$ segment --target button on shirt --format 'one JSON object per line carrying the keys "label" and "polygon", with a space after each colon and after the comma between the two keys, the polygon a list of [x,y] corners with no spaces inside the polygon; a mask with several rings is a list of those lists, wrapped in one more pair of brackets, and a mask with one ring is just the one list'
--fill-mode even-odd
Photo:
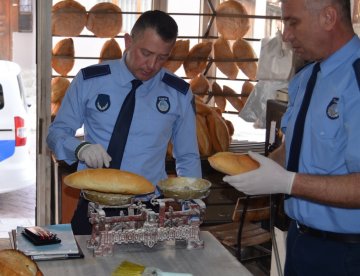
{"label": "button on shirt", "polygon": [[[201,168],[196,135],[195,114],[191,103],[193,96],[190,90],[182,93],[162,81],[164,74],[171,74],[162,68],[155,77],[145,82],[136,90],[136,105],[123,158],[121,169],[142,175],[155,185],[162,179],[167,178],[165,167],[165,157],[169,140],[172,140],[178,176],[201,177]],[[101,144],[106,151],[120,109],[125,98],[131,87],[131,80],[135,78],[128,70],[124,59],[109,61],[102,64],[109,64],[111,73],[106,75],[84,80],[83,76],[80,71],[72,82],[63,100],[64,101],[56,118],[49,128],[49,133],[47,140],[50,149],[54,151],[57,158],[71,164],[77,161],[74,154],[75,149],[79,144],[79,140],[74,136],[76,131],[84,125],[85,140],[94,144]],[[97,108],[96,102],[100,94],[109,99],[109,106],[105,105],[103,112]],[[85,163],[79,162],[78,170],[86,168]],[[166,101],[165,107],[161,107],[161,101]]]}
{"label": "button on shirt", "polygon": [[[355,35],[352,40],[327,59],[321,62],[321,67],[314,90],[306,119],[299,163],[299,173],[322,175],[341,175],[360,172],[360,148],[359,144],[360,130],[360,91],[353,66],[354,61],[360,58],[360,39]],[[360,233],[360,209],[349,209],[332,207],[292,197],[285,201],[285,211],[292,218],[306,225],[317,229],[342,233]],[[292,141],[293,128],[313,66],[313,64],[306,67],[296,75],[289,85],[289,103],[288,108],[282,119],[281,125],[287,141]],[[286,142],[286,159],[289,157],[290,142]]]}

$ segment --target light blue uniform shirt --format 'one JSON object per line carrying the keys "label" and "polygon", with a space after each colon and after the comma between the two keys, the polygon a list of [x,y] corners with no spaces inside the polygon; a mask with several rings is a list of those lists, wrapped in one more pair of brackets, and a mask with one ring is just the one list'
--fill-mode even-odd
{"label": "light blue uniform shirt", "polygon": [[[360,39],[355,35],[347,44],[327,59],[321,62],[321,67],[313,93],[306,119],[299,163],[299,173],[322,175],[342,175],[360,172],[360,91],[359,86],[353,65],[354,61],[360,58]],[[306,225],[317,229],[341,233],[360,233],[360,209],[347,209],[332,207],[297,198],[291,197],[285,201],[285,211],[292,218]],[[289,101],[288,108],[282,119],[282,128],[286,138],[286,160],[289,156],[289,151],[292,139],[294,125],[313,66],[313,64],[306,67],[296,75],[289,85]]]}
{"label": "light blue uniform shirt", "polygon": [[[144,82],[136,91],[136,104],[127,142],[122,161],[121,169],[142,175],[155,185],[161,180],[167,178],[165,167],[165,158],[169,139],[173,144],[173,154],[176,161],[176,168],[178,176],[201,177],[201,169],[196,132],[196,125],[193,95],[186,82],[162,68],[152,79]],[[94,144],[100,144],[107,149],[120,109],[124,100],[131,88],[131,81],[134,77],[127,68],[124,59],[109,61],[101,64],[106,70],[99,70],[103,72],[96,77],[97,72],[91,72],[89,78],[84,79],[85,73],[80,71],[73,80],[64,98],[60,109],[54,121],[50,126],[47,141],[49,147],[55,154],[56,158],[70,164],[77,161],[74,153],[76,148],[80,143],[79,139],[75,137],[75,131],[84,125],[84,140]],[[78,170],[86,168],[84,162],[79,162]],[[164,76],[168,81],[163,80]],[[106,73],[107,69],[111,70]]]}

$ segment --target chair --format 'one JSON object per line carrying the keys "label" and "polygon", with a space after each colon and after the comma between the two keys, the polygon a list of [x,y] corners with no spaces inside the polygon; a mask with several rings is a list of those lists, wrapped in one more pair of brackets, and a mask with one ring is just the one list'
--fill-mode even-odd
{"label": "chair", "polygon": [[203,227],[202,229],[210,232],[231,252],[237,257],[239,261],[243,263],[260,259],[271,256],[271,247],[265,245],[272,240],[270,230],[264,228],[269,228],[270,216],[270,195],[259,195],[257,196],[243,196],[239,197],[235,206],[231,223]]}

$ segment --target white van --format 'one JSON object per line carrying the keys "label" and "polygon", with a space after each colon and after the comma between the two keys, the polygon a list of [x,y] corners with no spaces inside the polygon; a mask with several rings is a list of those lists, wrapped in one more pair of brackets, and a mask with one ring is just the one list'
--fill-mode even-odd
{"label": "white van", "polygon": [[20,73],[20,66],[13,62],[0,60],[0,193],[4,193],[14,191],[31,185],[35,185],[35,167],[30,158],[30,154],[27,141],[27,127],[28,115]]}

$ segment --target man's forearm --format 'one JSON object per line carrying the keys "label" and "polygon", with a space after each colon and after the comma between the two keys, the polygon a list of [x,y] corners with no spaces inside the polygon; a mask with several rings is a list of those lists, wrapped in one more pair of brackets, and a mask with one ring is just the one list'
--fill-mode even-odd
{"label": "man's forearm", "polygon": [[302,174],[297,173],[295,177],[292,189],[292,195],[324,204],[330,205],[343,208],[360,208],[360,173],[356,173],[342,176],[322,176]]}

